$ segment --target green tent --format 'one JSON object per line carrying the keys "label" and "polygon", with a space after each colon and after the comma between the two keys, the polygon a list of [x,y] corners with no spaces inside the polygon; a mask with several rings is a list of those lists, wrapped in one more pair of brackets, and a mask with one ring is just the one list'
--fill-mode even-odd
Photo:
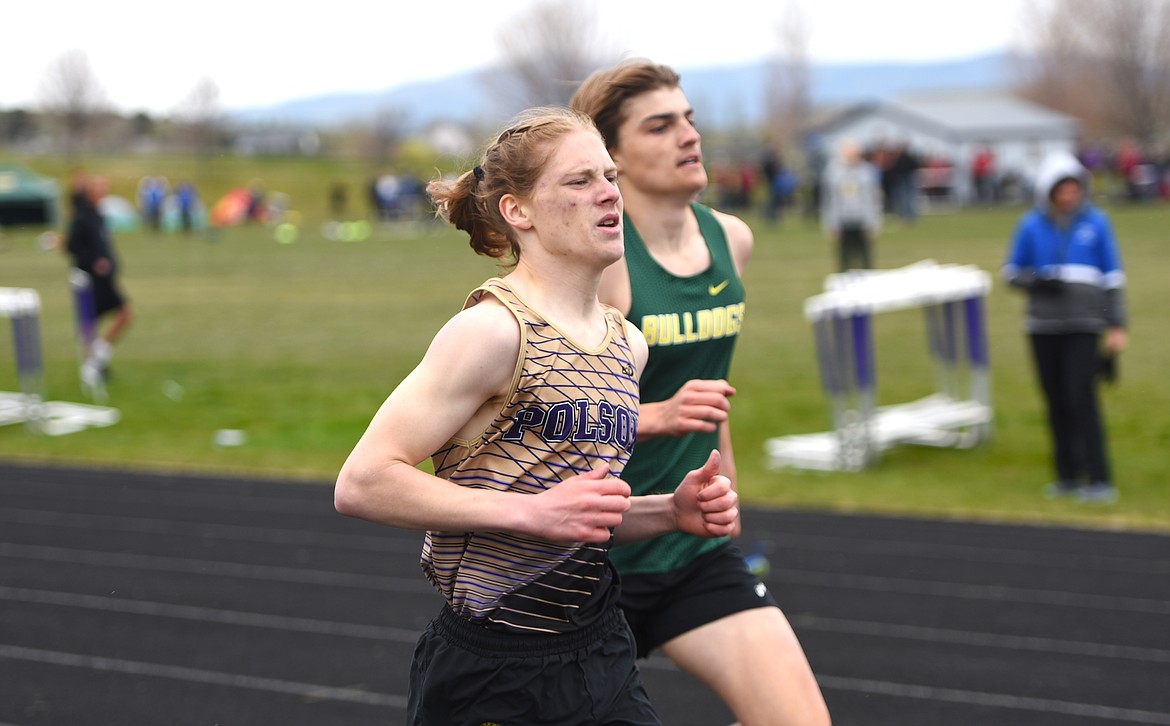
{"label": "green tent", "polygon": [[59,192],[57,183],[51,179],[38,175],[26,168],[15,164],[0,164],[0,228],[31,225],[53,226],[58,222],[58,200]]}

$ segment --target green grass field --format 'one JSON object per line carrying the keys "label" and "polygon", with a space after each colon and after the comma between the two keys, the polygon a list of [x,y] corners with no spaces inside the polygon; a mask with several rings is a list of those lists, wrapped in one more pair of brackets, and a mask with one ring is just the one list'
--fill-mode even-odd
{"label": "green grass field", "polygon": [[[123,414],[118,425],[57,437],[32,435],[19,426],[0,427],[0,456],[3,460],[233,473],[329,484],[378,405],[421,356],[433,333],[458,309],[467,290],[496,271],[492,261],[473,255],[463,236],[436,223],[376,229],[362,242],[329,242],[322,233],[327,186],[340,177],[351,181],[351,208],[364,209],[358,191],[364,182],[361,169],[322,162],[221,162],[204,178],[195,166],[177,171],[133,159],[102,161],[118,193],[133,199],[133,185],[142,173],[195,176],[206,197],[256,178],[290,196],[300,219],[298,240],[281,245],[265,226],[232,228],[213,238],[132,232],[117,235],[125,285],[138,317],[114,359],[109,401]],[[1107,507],[1045,501],[1040,490],[1050,477],[1043,415],[1020,327],[1022,299],[997,281],[987,304],[996,423],[993,441],[972,450],[896,447],[874,468],[857,474],[768,469],[763,442],[774,436],[822,431],[828,427],[828,407],[820,388],[810,327],[802,316],[803,299],[820,291],[832,257],[816,226],[794,217],[770,227],[751,216],[757,247],[747,275],[748,316],[732,374],[734,435],[742,497],[752,504],[1170,531],[1170,455],[1170,384],[1165,373],[1170,357],[1165,310],[1170,309],[1170,206],[1111,207],[1130,281],[1131,347],[1121,361],[1121,383],[1102,392],[1121,502]],[[0,239],[0,286],[36,288],[40,294],[46,389],[51,400],[81,401],[64,254],[37,248],[35,231],[7,231]],[[878,265],[892,268],[925,259],[997,269],[1019,208],[927,215],[911,228],[891,220],[876,247]],[[875,317],[879,404],[909,401],[930,393],[933,385],[920,312],[907,311]],[[10,336],[0,336],[0,390],[16,390]],[[239,447],[215,447],[212,436],[217,429],[244,429],[248,441]],[[37,171],[64,178],[62,171],[33,164]]]}

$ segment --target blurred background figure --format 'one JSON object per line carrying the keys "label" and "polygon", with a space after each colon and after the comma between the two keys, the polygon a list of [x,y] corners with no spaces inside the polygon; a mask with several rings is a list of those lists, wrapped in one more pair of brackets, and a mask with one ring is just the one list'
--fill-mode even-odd
{"label": "blurred background figure", "polygon": [[797,185],[797,179],[793,171],[787,166],[781,153],[773,148],[767,148],[762,156],[760,167],[761,179],[765,186],[765,199],[763,215],[768,222],[778,222],[782,216],[784,208],[788,206],[791,201]]}
{"label": "blurred background figure", "polygon": [[997,190],[997,172],[995,155],[989,147],[983,146],[978,149],[971,160],[971,180],[977,201],[981,203],[991,203],[997,201],[998,197]]}
{"label": "blurred background figure", "polygon": [[825,142],[819,135],[813,134],[806,139],[805,146],[806,167],[805,172],[808,177],[803,212],[804,218],[809,221],[816,221],[820,216],[821,212],[824,174],[828,164],[828,155],[825,148]]}
{"label": "blurred background figure", "polygon": [[105,177],[84,174],[75,179],[73,189],[73,213],[66,239],[66,249],[71,258],[73,266],[87,273],[91,278],[96,316],[100,325],[104,317],[109,321],[104,331],[99,331],[82,369],[83,382],[92,383],[107,377],[109,362],[115,346],[132,320],[132,308],[118,285],[118,266],[111,236],[100,207],[109,189]]}
{"label": "blurred background figure", "polygon": [[889,187],[892,198],[890,206],[891,211],[904,222],[911,223],[916,221],[918,214],[917,204],[919,159],[905,142],[899,142],[894,147],[891,161],[887,173],[890,179]]}
{"label": "blurred background figure", "polygon": [[193,183],[187,180],[182,180],[175,187],[174,196],[179,218],[179,227],[185,233],[189,233],[194,229],[196,207],[199,202],[198,195]]}
{"label": "blurred background figure", "polygon": [[345,220],[347,213],[347,187],[345,183],[339,181],[334,183],[329,187],[328,200],[331,219],[336,220]]}
{"label": "blurred background figure", "polygon": [[836,245],[839,271],[873,268],[872,246],[881,227],[882,217],[882,198],[879,175],[874,165],[862,158],[860,146],[855,140],[847,139],[840,143],[837,159],[828,166],[824,178],[821,205],[822,227]]}
{"label": "blurred background figure", "polygon": [[145,226],[151,230],[158,231],[161,227],[163,205],[168,193],[168,183],[164,177],[146,176],[140,180],[138,187],[138,201],[139,211]]}
{"label": "blurred background figure", "polygon": [[1125,277],[1108,215],[1086,201],[1088,172],[1071,154],[1059,153],[1046,158],[1036,178],[1036,204],[1018,223],[1002,273],[1011,285],[1026,292],[1025,330],[1029,335],[1035,368],[1046,405],[1056,480],[1045,490],[1049,497],[1072,496],[1082,501],[1109,503],[1118,499],[1108,461],[1105,433],[1097,399],[1097,382],[1103,367],[1109,377],[1115,374],[1115,357],[1127,346],[1124,291]]}

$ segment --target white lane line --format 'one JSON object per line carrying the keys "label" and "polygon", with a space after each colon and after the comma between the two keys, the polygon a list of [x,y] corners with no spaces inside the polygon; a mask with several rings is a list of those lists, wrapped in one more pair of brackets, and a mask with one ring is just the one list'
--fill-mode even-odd
{"label": "white lane line", "polygon": [[381,552],[421,552],[422,535],[411,538],[377,535],[355,535],[273,528],[256,525],[232,525],[181,520],[88,514],[65,513],[37,510],[0,510],[0,521],[16,524],[178,536],[183,536],[288,545],[325,546]]}
{"label": "white lane line", "polygon": [[1079,641],[1070,641],[1032,636],[1019,636],[950,629],[832,618],[799,614],[789,616],[790,623],[797,629],[939,643],[1093,657],[1131,660],[1152,663],[1170,663],[1170,650]]}
{"label": "white lane line", "polygon": [[119,599],[110,597],[0,586],[0,600],[138,615],[251,627],[413,644],[417,641],[420,631],[400,628],[260,613],[147,601]]}
{"label": "white lane line", "polygon": [[924,559],[939,559],[1077,570],[1097,569],[1112,573],[1147,574],[1170,574],[1170,557],[1139,557],[1093,553],[1070,553],[1021,548],[1010,548],[992,545],[982,546],[924,541],[867,539],[828,535],[778,533],[762,536],[763,541],[793,557],[803,550],[888,556],[903,559],[910,557]]}
{"label": "white lane line", "polygon": [[[1123,722],[1145,724],[1170,725],[1170,714],[1100,705],[1049,699],[890,682],[817,673],[815,678],[822,689],[964,704],[992,708],[1032,711],[1101,719],[1114,723]],[[664,671],[678,671],[677,665],[663,656],[656,655],[639,662],[639,668]]]}
{"label": "white lane line", "polygon": [[[204,607],[24,588],[0,586],[0,600],[12,601],[169,618],[358,638],[410,644],[416,642],[419,631],[408,629]],[[1123,659],[1152,663],[1170,663],[1170,650],[1026,636],[1018,636],[938,628],[821,617],[812,615],[793,615],[788,618],[796,629],[969,646],[1102,658]]]}
{"label": "white lane line", "polygon": [[767,582],[776,590],[775,583],[902,594],[924,595],[967,599],[1044,605],[1164,615],[1170,614],[1170,601],[1142,598],[1024,588],[1000,585],[956,583],[914,580],[903,578],[830,573],[782,568],[774,568]]}
{"label": "white lane line", "polygon": [[[189,511],[219,511],[275,513],[311,516],[321,515],[342,517],[332,511],[332,497],[322,489],[320,499],[299,499],[288,496],[281,496],[274,492],[232,492],[184,489],[161,490],[153,487],[104,486],[102,481],[98,483],[67,487],[70,491],[57,493],[75,502],[100,501],[106,505],[113,503],[126,503],[138,506],[148,505],[152,509],[163,507],[177,507]],[[53,483],[46,483],[42,488],[54,487]]]}
{"label": "white lane line", "polygon": [[817,680],[821,688],[916,699],[956,703],[985,707],[1059,714],[1076,717],[1101,719],[1113,723],[1128,723],[1170,725],[1170,714],[1166,713],[1041,698],[888,682],[846,677],[818,675]]}
{"label": "white lane line", "polygon": [[173,680],[279,693],[315,700],[329,700],[406,709],[408,699],[404,696],[369,692],[354,688],[328,686],[262,677],[104,657],[0,644],[0,658],[4,658],[99,671],[162,678]]}
{"label": "white lane line", "polygon": [[[422,578],[391,578],[361,574],[194,559],[120,553],[107,553],[34,545],[0,543],[0,557],[7,557],[88,565],[147,569],[208,575],[259,579],[404,592],[432,592],[433,588]],[[1165,615],[1170,614],[1170,601],[1013,587],[1008,586],[924,581],[878,576],[850,575],[778,568],[769,578],[770,586],[776,583],[900,594],[908,594],[1101,610]]]}
{"label": "white lane line", "polygon": [[153,570],[208,576],[266,580],[406,593],[436,592],[422,576],[415,578],[396,578],[358,573],[351,573],[185,558],[76,550],[67,548],[0,543],[0,557],[4,557],[95,566]]}

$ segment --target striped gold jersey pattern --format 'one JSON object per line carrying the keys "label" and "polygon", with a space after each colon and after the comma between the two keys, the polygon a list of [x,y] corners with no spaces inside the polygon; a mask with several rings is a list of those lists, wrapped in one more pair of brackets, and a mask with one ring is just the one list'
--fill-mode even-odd
{"label": "striped gold jersey pattern", "polygon": [[[635,442],[638,410],[637,376],[622,317],[616,310],[606,307],[607,337],[596,350],[582,349],[525,303],[502,279],[491,279],[471,293],[465,307],[477,304],[486,294],[496,297],[514,314],[521,328],[521,345],[511,392],[497,416],[477,440],[451,440],[431,457],[436,475],[463,486],[493,489],[521,496],[540,493],[565,479],[608,463],[614,476],[620,476]],[[604,610],[615,596],[607,545],[555,542],[503,532],[428,532],[425,536],[421,559],[424,572],[458,615],[496,630],[542,633],[567,632],[585,626]]]}

